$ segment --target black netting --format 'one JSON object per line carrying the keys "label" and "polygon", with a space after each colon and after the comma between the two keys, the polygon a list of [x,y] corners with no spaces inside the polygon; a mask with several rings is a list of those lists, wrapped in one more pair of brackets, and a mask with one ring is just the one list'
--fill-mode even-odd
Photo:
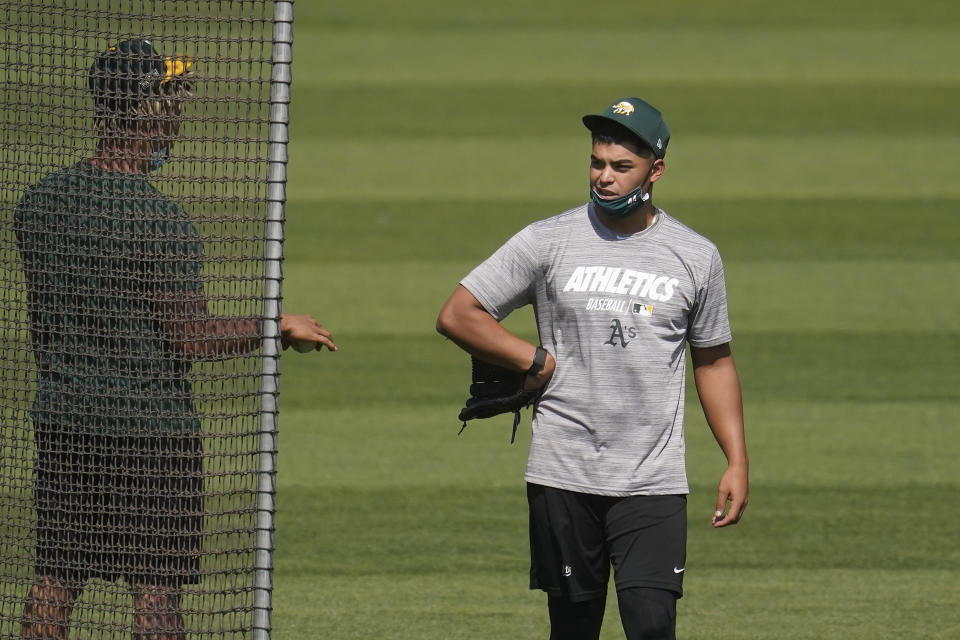
{"label": "black netting", "polygon": [[262,619],[265,563],[263,559],[265,491],[271,491],[273,438],[260,435],[264,424],[272,425],[276,342],[263,339],[277,317],[277,238],[275,174],[268,180],[271,80],[275,3],[267,1],[127,0],[0,0],[0,130],[0,412],[0,637],[129,638],[132,629],[152,638],[248,637]]}

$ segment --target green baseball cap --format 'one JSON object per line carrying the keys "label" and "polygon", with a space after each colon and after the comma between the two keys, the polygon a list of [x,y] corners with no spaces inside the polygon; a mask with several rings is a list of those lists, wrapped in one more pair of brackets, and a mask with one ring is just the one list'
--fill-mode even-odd
{"label": "green baseball cap", "polygon": [[88,82],[93,97],[96,114],[100,116],[125,113],[145,98],[167,96],[176,87],[181,86],[189,92],[190,88],[189,78],[192,61],[184,57],[171,57],[160,55],[150,40],[134,39],[125,41],[111,47],[96,58],[90,68]]}
{"label": "green baseball cap", "polygon": [[598,128],[602,128],[612,122],[626,129],[650,147],[658,158],[664,158],[670,135],[669,130],[659,110],[641,99],[633,97],[627,97],[619,100],[610,105],[602,114],[590,114],[583,116],[582,121],[589,130],[594,131]]}

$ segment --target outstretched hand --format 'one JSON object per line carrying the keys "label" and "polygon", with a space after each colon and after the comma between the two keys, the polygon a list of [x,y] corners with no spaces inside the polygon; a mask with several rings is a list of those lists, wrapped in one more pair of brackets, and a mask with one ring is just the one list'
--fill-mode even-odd
{"label": "outstretched hand", "polygon": [[721,478],[719,485],[715,513],[712,519],[712,523],[715,528],[736,524],[741,518],[746,508],[748,501],[748,472],[745,465],[730,465]]}
{"label": "outstretched hand", "polygon": [[337,351],[337,347],[333,341],[331,333],[322,327],[321,323],[309,315],[305,314],[296,315],[292,314],[282,314],[281,319],[282,349],[292,346],[299,352],[303,352],[315,350],[320,351],[325,345],[329,351]]}

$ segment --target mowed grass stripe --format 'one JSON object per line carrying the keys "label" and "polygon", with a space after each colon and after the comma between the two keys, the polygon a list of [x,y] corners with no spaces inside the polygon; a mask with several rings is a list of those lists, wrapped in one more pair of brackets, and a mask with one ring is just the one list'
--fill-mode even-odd
{"label": "mowed grass stripe", "polygon": [[[743,199],[685,198],[682,193],[665,189],[657,204],[717,244],[728,265],[749,260],[857,260],[922,261],[957,260],[960,243],[960,224],[957,217],[960,199],[876,198]],[[297,269],[302,265],[331,265],[361,273],[389,264],[402,271],[404,262],[457,263],[450,271],[467,270],[491,254],[501,243],[530,222],[554,215],[586,200],[582,193],[579,199],[556,199],[547,194],[535,194],[534,199],[432,199],[397,201],[391,199],[355,200],[311,200],[297,197],[288,202],[284,253],[288,268]],[[289,282],[286,289],[295,295],[301,282]]]}
{"label": "mowed grass stripe", "polygon": [[721,4],[707,0],[649,5],[626,0],[605,0],[602,10],[576,2],[554,2],[547,11],[540,0],[490,0],[484,3],[460,4],[439,0],[419,0],[401,5],[389,0],[368,0],[362,3],[305,3],[297,8],[297,23],[329,28],[358,27],[408,28],[415,27],[455,30],[515,28],[519,25],[563,26],[611,29],[611,16],[616,16],[616,23],[636,25],[641,38],[649,32],[694,26],[737,28],[771,26],[797,28],[820,25],[883,25],[904,29],[915,25],[946,26],[960,21],[960,16],[952,3],[942,0],[925,3],[921,12],[915,6],[889,0],[813,0],[800,4],[778,5],[774,11],[766,0],[730,0]]}
{"label": "mowed grass stripe", "polygon": [[350,489],[409,488],[412,493],[424,486],[462,485],[520,490],[530,431],[530,411],[526,410],[514,446],[509,445],[512,415],[472,423],[460,435],[461,423],[456,417],[466,398],[462,392],[450,394],[443,404],[416,405],[400,402],[389,405],[371,405],[354,408],[320,406],[286,409],[280,420],[281,440],[279,486],[284,489],[321,487]]}
{"label": "mowed grass stripe", "polygon": [[[510,564],[520,571],[526,560],[527,503],[521,481],[514,488],[476,487],[459,484],[365,490],[323,487],[314,489],[287,487],[277,497],[277,566],[289,575],[300,575],[320,569],[323,575],[415,575],[448,573],[455,562],[458,574],[499,574]],[[753,508],[737,531],[737,544],[732,546],[725,533],[711,528],[715,485],[693,486],[688,505],[690,565],[695,572],[722,569],[960,569],[960,550],[952,543],[958,518],[946,515],[954,501],[956,486],[907,484],[901,487],[832,488],[754,484],[750,495]]]}
{"label": "mowed grass stripe", "polygon": [[[927,261],[865,260],[861,261],[805,260],[784,261],[728,259],[725,265],[731,319],[737,340],[750,333],[767,332],[866,334],[960,332],[960,305],[955,298],[956,283],[960,280],[960,261]],[[354,263],[319,265],[296,263],[286,266],[285,310],[293,311],[313,310],[344,339],[423,337],[432,336],[439,307],[474,265],[464,261],[450,262],[372,263],[361,269]],[[528,306],[507,318],[508,324],[528,334],[536,332]]]}
{"label": "mowed grass stripe", "polygon": [[647,82],[633,87],[617,82],[572,78],[564,83],[550,84],[535,82],[521,86],[497,83],[456,86],[414,85],[378,87],[295,84],[295,99],[291,109],[291,130],[294,141],[303,136],[350,140],[360,137],[391,138],[441,138],[449,136],[555,136],[580,129],[579,115],[601,110],[607,101],[642,91],[642,97],[661,109],[678,140],[697,135],[791,135],[801,131],[809,135],[870,135],[904,139],[913,135],[960,135],[960,119],[955,117],[960,101],[960,83],[877,82],[873,83],[853,82],[841,84],[801,82],[778,84],[756,82],[693,84]]}
{"label": "mowed grass stripe", "polygon": [[[685,582],[686,596],[678,602],[678,636],[688,640],[766,640],[770,639],[817,640],[836,637],[893,640],[913,636],[917,627],[924,629],[922,638],[933,640],[953,640],[960,625],[953,598],[957,579],[947,571],[930,570],[786,569],[728,569],[701,573]],[[541,638],[548,627],[543,594],[525,589],[525,568],[505,567],[503,575],[462,575],[454,565],[447,575],[373,576],[285,576],[281,568],[275,589],[273,637],[284,640],[312,637],[364,640],[374,637],[419,640],[423,638],[502,640],[506,638]],[[611,585],[601,640],[623,640]],[[378,598],[369,594],[390,594]]]}
{"label": "mowed grass stripe", "polygon": [[[471,575],[461,571],[455,563],[446,575],[431,574],[352,576],[316,574],[310,575],[286,575],[282,568],[277,568],[276,575],[281,578],[275,585],[273,628],[271,637],[280,640],[300,640],[304,638],[328,638],[340,640],[368,640],[372,638],[461,640],[523,638],[540,637],[547,626],[543,595],[528,591],[524,583],[526,568],[511,572],[510,576],[490,574]],[[618,627],[618,623],[610,622],[607,626]]]}
{"label": "mowed grass stripe", "polygon": [[810,332],[791,333],[773,332],[754,333],[742,332],[734,344],[745,393],[755,401],[784,400],[887,402],[908,402],[924,401],[949,403],[956,406],[958,401],[956,369],[952,363],[955,354],[960,352],[960,332],[937,332],[913,333],[901,331],[886,333],[858,333],[854,331]]}
{"label": "mowed grass stripe", "polygon": [[[953,451],[941,445],[951,438],[960,413],[960,405],[955,401],[899,402],[851,401],[775,400],[746,396],[745,401],[745,421],[751,456],[751,479],[755,486],[786,485],[806,488],[876,490],[883,486],[897,487],[935,485],[960,489],[960,476],[956,475]],[[692,483],[708,486],[717,481],[725,461],[706,425],[694,395],[687,400],[687,420],[686,431],[689,479]]]}
{"label": "mowed grass stripe", "polygon": [[[705,572],[687,580],[686,597],[679,602],[678,637],[693,640],[766,640],[770,639],[817,640],[828,638],[891,640],[914,637],[932,640],[952,640],[960,629],[960,618],[954,605],[957,582],[956,576],[943,569],[921,570],[905,567],[897,569],[873,569],[866,567],[855,569],[805,569],[790,567],[757,570],[730,568],[715,572]],[[836,557],[826,545],[822,552],[825,557]],[[805,523],[799,521],[796,526],[801,529]]]}
{"label": "mowed grass stripe", "polygon": [[[957,402],[957,381],[953,359],[960,350],[960,332],[910,332],[900,331],[865,333],[839,330],[833,331],[739,331],[733,343],[746,398],[753,402],[794,400],[848,402]],[[351,332],[346,326],[336,336],[342,352],[312,357],[284,357],[283,365],[284,408],[307,408],[318,402],[329,408],[405,405],[410,406],[444,405],[462,401],[468,385],[469,361],[453,344],[431,333],[402,335]]]}
{"label": "mowed grass stripe", "polygon": [[[300,137],[291,143],[288,195],[292,200],[356,199],[362,189],[363,198],[405,200],[442,199],[528,199],[544,197],[569,198],[572,206],[586,199],[590,141],[588,132],[574,120],[567,135],[555,137],[464,137],[416,140],[391,138],[350,140]],[[659,197],[675,194],[688,198],[735,198],[742,199],[858,197],[923,198],[960,198],[960,183],[955,178],[958,165],[949,159],[960,157],[960,136],[909,136],[895,141],[877,136],[725,136],[719,135],[685,136],[680,131],[671,141],[667,169],[656,190]],[[893,157],[921,159],[916,162],[897,161]]]}
{"label": "mowed grass stripe", "polygon": [[836,261],[825,260],[730,260],[725,265],[730,316],[735,330],[779,332],[783,330],[833,332],[870,335],[900,330],[908,334],[927,331],[933,333],[960,332],[960,304],[953,294],[960,279],[960,261],[903,262],[895,260]]}
{"label": "mowed grass stripe", "polygon": [[[942,62],[957,55],[956,29],[949,26],[740,27],[676,26],[665,31],[621,24],[601,28],[553,28],[534,25],[476,30],[318,27],[299,24],[297,38],[312,41],[312,56],[305,64],[295,63],[294,76],[298,85],[369,87],[420,85],[451,87],[496,83],[526,86],[533,82],[551,84],[598,77],[617,78],[625,88],[665,82],[696,84],[743,82],[786,84],[817,82],[890,82],[959,82],[960,68]],[[638,64],[638,55],[603,53],[602,42],[628,43],[642,40],[647,64]],[[602,71],[596,66],[602,58]]]}
{"label": "mowed grass stripe", "polygon": [[[515,445],[508,445],[512,415],[473,422],[458,436],[461,424],[455,417],[465,399],[465,390],[451,391],[445,402],[431,405],[412,404],[399,400],[390,404],[332,408],[320,399],[309,407],[288,407],[284,400],[280,423],[280,489],[318,487],[369,490],[409,488],[412,493],[425,486],[487,487],[520,491],[530,436],[530,412],[525,410]],[[808,488],[873,490],[886,486],[952,486],[955,492],[960,486],[952,448],[941,445],[951,437],[960,408],[956,402],[784,401],[746,397],[747,435],[752,455],[751,477],[756,486],[785,485]],[[694,393],[689,394],[686,409],[686,434],[689,480],[697,486],[713,487],[724,467],[723,457],[706,425]],[[410,385],[437,383],[435,378],[412,378]],[[465,389],[467,374],[458,376]],[[316,395],[325,399],[327,394],[321,388]]]}

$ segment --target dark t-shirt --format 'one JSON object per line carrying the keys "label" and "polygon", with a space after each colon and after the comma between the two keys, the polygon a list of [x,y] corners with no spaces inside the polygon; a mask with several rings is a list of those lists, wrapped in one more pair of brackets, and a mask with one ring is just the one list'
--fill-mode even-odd
{"label": "dark t-shirt", "polygon": [[191,364],[179,356],[164,333],[157,300],[164,295],[202,291],[203,247],[198,232],[186,212],[150,185],[143,176],[107,171],[82,161],[49,175],[26,192],[17,207],[14,224],[26,280],[32,342],[38,375],[33,411],[34,423],[95,432],[197,431],[199,424],[187,376]]}

